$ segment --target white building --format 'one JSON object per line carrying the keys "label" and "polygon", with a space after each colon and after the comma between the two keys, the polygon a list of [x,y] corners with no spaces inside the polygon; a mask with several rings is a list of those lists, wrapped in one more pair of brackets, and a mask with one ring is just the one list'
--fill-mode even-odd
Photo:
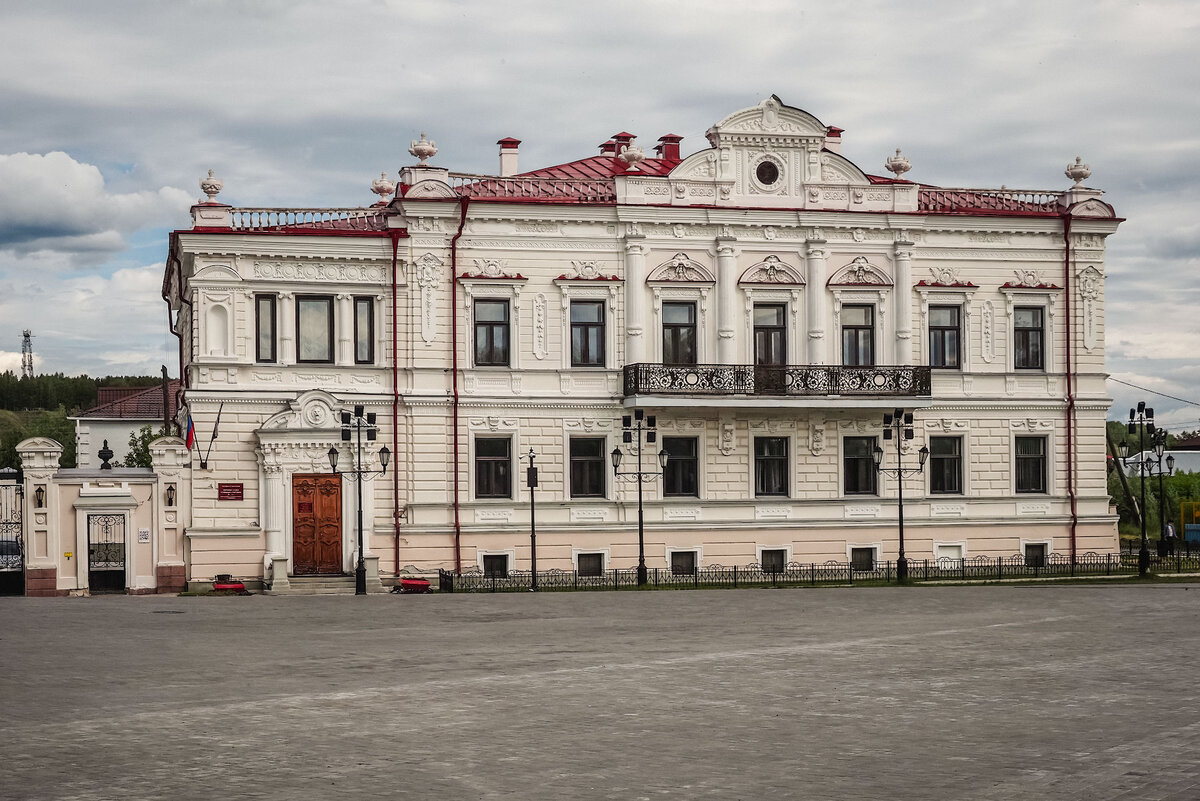
{"label": "white building", "polygon": [[[172,233],[164,289],[181,343],[184,403],[204,444],[224,409],[207,470],[193,460],[186,547],[191,580],[229,573],[283,586],[290,575],[349,572],[355,562],[355,494],[351,483],[330,475],[329,448],[350,464],[354,450],[341,441],[339,416],[357,404],[378,415],[379,439],[367,447],[369,467],[385,443],[395,456],[385,477],[370,477],[364,499],[368,565],[386,578],[402,567],[500,570],[530,567],[528,452],[537,456],[537,567],[593,571],[634,566],[638,561],[637,484],[615,482],[609,454],[623,445],[622,417],[637,409],[655,417],[657,438],[642,462],[649,472],[660,448],[670,454],[663,477],[645,482],[645,558],[651,568],[896,559],[896,480],[873,469],[885,413],[900,407],[914,414],[915,439],[904,441],[904,467],[916,467],[918,448],[932,452],[926,470],[904,483],[907,557],[1113,552],[1118,542],[1105,484],[1104,251],[1119,222],[1078,162],[1067,169],[1076,185],[1061,191],[943,189],[901,179],[910,166],[899,153],[886,161],[895,178],[869,175],[840,155],[841,131],[771,97],[712,126],[706,148],[681,158],[679,136],[663,135],[652,159],[624,132],[579,161],[520,174],[517,139],[500,140],[500,176],[464,176],[427,163],[437,148],[422,137],[396,188],[383,178],[373,186],[387,200],[361,209],[235,209],[214,201],[221,182],[209,177],[191,229]],[[897,466],[892,441],[882,466]]]}

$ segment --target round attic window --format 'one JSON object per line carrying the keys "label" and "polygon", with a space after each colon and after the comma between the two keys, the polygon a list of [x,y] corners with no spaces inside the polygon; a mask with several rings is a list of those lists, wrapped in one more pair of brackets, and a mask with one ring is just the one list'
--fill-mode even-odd
{"label": "round attic window", "polygon": [[779,178],[779,168],[772,160],[764,160],[756,167],[756,177],[759,182],[765,186],[770,186],[777,182]]}

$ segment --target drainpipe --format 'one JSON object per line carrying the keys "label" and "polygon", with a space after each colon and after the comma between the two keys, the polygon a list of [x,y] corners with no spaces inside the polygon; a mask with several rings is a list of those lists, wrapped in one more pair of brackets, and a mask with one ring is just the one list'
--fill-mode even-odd
{"label": "drainpipe", "polygon": [[394,576],[400,576],[399,559],[400,525],[399,502],[399,452],[398,422],[399,408],[398,375],[399,359],[398,344],[397,292],[398,248],[400,238],[406,232],[388,230],[392,245],[391,297],[392,305],[392,358],[393,362],[392,373],[392,417],[393,449],[396,459],[396,467],[393,471],[393,482]]}
{"label": "drainpipe", "polygon": [[451,241],[451,313],[452,335],[451,339],[452,355],[452,416],[453,438],[453,492],[455,573],[461,573],[461,530],[460,507],[460,484],[459,397],[459,371],[457,353],[457,246],[464,229],[469,202],[469,197],[463,195],[460,199],[460,221],[456,232]]}
{"label": "drainpipe", "polygon": [[1070,499],[1071,518],[1070,529],[1070,558],[1073,567],[1077,556],[1077,532],[1078,520],[1077,497],[1075,485],[1075,464],[1076,456],[1074,443],[1075,423],[1076,419],[1074,377],[1072,363],[1073,323],[1071,300],[1071,251],[1070,232],[1071,218],[1069,209],[1063,212],[1064,264],[1064,311],[1066,319],[1066,341],[1065,356],[1067,400],[1066,415],[1067,459],[1067,488]]}

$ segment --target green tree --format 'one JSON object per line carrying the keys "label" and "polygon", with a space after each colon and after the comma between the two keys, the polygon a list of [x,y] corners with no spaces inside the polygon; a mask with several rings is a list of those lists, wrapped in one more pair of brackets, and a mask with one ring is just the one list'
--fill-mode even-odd
{"label": "green tree", "polygon": [[113,466],[122,467],[141,467],[148,468],[152,467],[152,459],[150,451],[150,445],[152,441],[166,435],[165,431],[161,427],[157,430],[149,425],[145,425],[138,431],[130,434],[128,442],[128,452],[126,458],[115,462]]}

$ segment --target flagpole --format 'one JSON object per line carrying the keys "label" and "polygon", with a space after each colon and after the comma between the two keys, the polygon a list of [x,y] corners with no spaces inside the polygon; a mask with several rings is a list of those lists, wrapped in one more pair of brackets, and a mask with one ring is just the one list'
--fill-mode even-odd
{"label": "flagpole", "polygon": [[205,454],[201,459],[200,466],[202,470],[208,470],[208,461],[211,451],[213,443],[217,437],[220,419],[223,409],[223,401],[219,406],[218,412],[208,447]]}

